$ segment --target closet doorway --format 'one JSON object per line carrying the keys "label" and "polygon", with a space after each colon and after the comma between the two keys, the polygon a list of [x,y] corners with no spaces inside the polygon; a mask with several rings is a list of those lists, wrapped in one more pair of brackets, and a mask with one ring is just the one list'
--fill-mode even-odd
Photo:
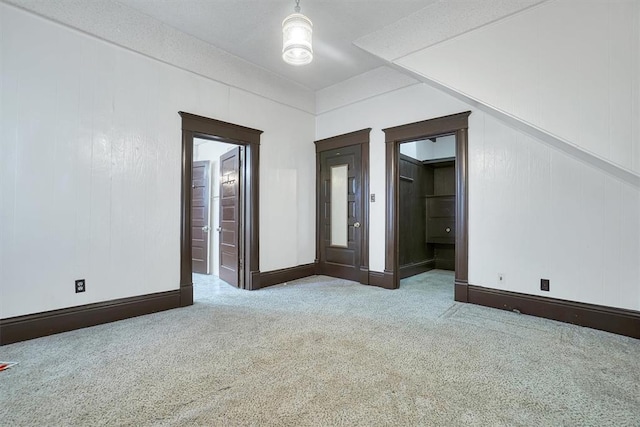
{"label": "closet doorway", "polygon": [[401,280],[434,269],[455,271],[455,196],[456,192],[455,169],[455,135],[451,134],[401,143],[399,159],[399,255],[399,273]]}
{"label": "closet doorway", "polygon": [[[385,277],[388,281],[385,286],[396,290],[399,286],[401,274],[410,274],[412,269],[430,269],[439,257],[442,266],[451,266],[451,258],[455,272],[454,289],[454,297],[456,301],[467,302],[468,298],[468,119],[470,111],[452,115],[384,129],[386,148],[386,224]],[[428,140],[442,138],[452,135],[455,141],[455,151],[454,158],[441,158],[433,164],[419,162],[424,169],[419,169],[421,174],[429,174],[428,170],[433,169],[433,190],[429,193],[430,188],[425,177],[424,192],[424,230],[425,245],[421,260],[415,261],[409,257],[402,258],[405,263],[404,273],[400,270],[401,248],[401,228],[400,203],[402,154],[401,149],[402,144]],[[439,187],[436,194],[435,178],[438,168]],[[451,215],[451,201],[452,197],[455,205],[453,219]],[[427,202],[433,214],[431,218],[427,218]],[[411,162],[405,156],[404,171]],[[405,239],[405,244],[413,244],[408,235]],[[452,170],[454,175],[452,188],[450,176]],[[416,224],[423,221],[422,219],[415,219]],[[410,144],[404,152],[410,152]],[[419,166],[415,158],[414,166]]]}

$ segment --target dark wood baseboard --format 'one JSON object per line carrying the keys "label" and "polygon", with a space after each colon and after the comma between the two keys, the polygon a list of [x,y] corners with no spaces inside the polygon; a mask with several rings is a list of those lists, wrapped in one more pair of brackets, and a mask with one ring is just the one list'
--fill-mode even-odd
{"label": "dark wood baseboard", "polygon": [[465,281],[455,280],[454,285],[454,300],[458,302],[462,302],[467,303],[468,301],[468,283]]}
{"label": "dark wood baseboard", "polygon": [[359,277],[358,282],[361,284],[365,284],[365,285],[369,283],[369,271],[368,267],[360,267],[359,273]]}
{"label": "dark wood baseboard", "polygon": [[180,287],[180,307],[185,307],[191,305],[193,305],[193,286],[194,285],[190,284],[189,285],[183,286]]}
{"label": "dark wood baseboard", "polygon": [[455,271],[455,259],[436,259],[434,268],[442,270]]}
{"label": "dark wood baseboard", "polygon": [[262,287],[261,282],[261,273],[258,271],[251,271],[249,275],[250,279],[250,283],[245,286],[245,289],[250,290],[256,290],[261,288]]}
{"label": "dark wood baseboard", "polygon": [[315,275],[316,273],[316,263],[311,263],[292,267],[260,273],[260,281],[259,288],[253,288],[254,290],[283,283],[302,278]]}
{"label": "dark wood baseboard", "polygon": [[601,330],[640,339],[640,312],[636,311],[556,299],[545,297],[523,294],[469,285],[468,290],[468,302],[475,304],[511,311],[516,310],[521,313],[545,318]]}
{"label": "dark wood baseboard", "polygon": [[181,303],[181,289],[108,301],[73,307],[57,310],[4,319],[0,320],[0,345],[4,345],[87,327],[180,307]]}
{"label": "dark wood baseboard", "polygon": [[416,275],[433,269],[435,265],[435,261],[436,260],[432,259],[422,261],[405,265],[399,267],[399,275],[400,279],[402,279]]}
{"label": "dark wood baseboard", "polygon": [[375,286],[387,289],[394,289],[393,282],[393,274],[391,273],[383,272],[369,271],[369,280],[368,285]]}

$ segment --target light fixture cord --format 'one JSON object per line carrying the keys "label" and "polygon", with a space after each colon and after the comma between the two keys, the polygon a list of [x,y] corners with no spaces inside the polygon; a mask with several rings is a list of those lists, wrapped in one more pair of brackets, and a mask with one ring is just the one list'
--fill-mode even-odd
{"label": "light fixture cord", "polygon": [[296,0],[296,5],[294,9],[295,12],[298,13],[300,12],[300,8],[299,4],[300,0]]}

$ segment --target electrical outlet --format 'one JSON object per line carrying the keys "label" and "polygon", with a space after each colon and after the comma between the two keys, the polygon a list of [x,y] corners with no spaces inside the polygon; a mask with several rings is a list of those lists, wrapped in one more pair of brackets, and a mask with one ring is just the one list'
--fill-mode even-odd
{"label": "electrical outlet", "polygon": [[85,283],[85,279],[78,279],[80,280],[75,280],[75,291],[76,293],[85,292],[86,288]]}
{"label": "electrical outlet", "polygon": [[542,291],[550,291],[550,280],[548,279],[541,279],[540,283],[540,287]]}
{"label": "electrical outlet", "polygon": [[503,284],[505,283],[505,275],[502,273],[498,273],[498,283],[502,285]]}
{"label": "electrical outlet", "polygon": [[370,196],[371,202],[375,202],[375,194],[371,194]]}

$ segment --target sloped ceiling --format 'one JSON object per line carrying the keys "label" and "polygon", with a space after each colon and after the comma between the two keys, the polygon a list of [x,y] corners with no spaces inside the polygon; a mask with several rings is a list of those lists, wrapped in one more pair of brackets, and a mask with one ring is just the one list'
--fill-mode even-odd
{"label": "sloped ceiling", "polygon": [[313,21],[314,59],[310,65],[297,67],[286,64],[281,60],[282,40],[281,24],[283,19],[294,11],[294,0],[117,0],[122,4],[142,12],[179,30],[211,44],[241,58],[296,82],[312,90],[321,89],[380,66],[384,61],[356,47],[352,42],[361,37],[382,28],[437,1],[433,0],[372,0],[368,1],[300,0],[301,11]]}
{"label": "sloped ceiling", "polygon": [[388,61],[392,61],[421,49],[428,47],[483,26],[541,3],[548,0],[469,0],[461,1],[449,0],[433,2],[420,10],[376,31],[355,40],[354,44],[376,56]]}
{"label": "sloped ceiling", "polygon": [[166,24],[315,91],[325,88],[379,67],[389,61],[417,49],[445,40],[541,2],[540,0],[300,0],[301,11],[314,22],[314,61],[306,66],[296,67],[285,64],[281,59],[282,38],[281,21],[294,10],[295,0],[116,0],[121,4],[146,14]]}
{"label": "sloped ceiling", "polygon": [[[1,0],[153,57],[232,84],[242,80],[221,72],[215,66],[216,58],[225,57],[223,67],[228,63],[239,64],[248,62],[254,65],[252,72],[259,81],[260,69],[276,76],[274,92],[282,89],[279,80],[294,82],[298,88],[312,93],[376,69],[407,53],[442,41],[492,22],[541,2],[534,0],[300,0],[301,11],[314,22],[314,61],[309,65],[297,67],[286,64],[281,59],[282,40],[281,25],[283,19],[293,11],[296,0],[10,0]],[[197,64],[214,63],[210,71],[191,68],[197,56]],[[256,93],[278,98],[272,91],[255,89]],[[213,60],[207,61],[203,53],[210,50]],[[251,83],[239,82],[240,86],[253,90]],[[308,110],[304,103],[294,102],[297,107]],[[189,42],[188,37],[197,39]]]}
{"label": "sloped ceiling", "polygon": [[[314,114],[389,90],[422,81],[446,91],[518,128],[614,175],[636,186],[640,186],[637,151],[637,117],[633,116],[632,132],[636,132],[631,144],[632,160],[621,165],[617,160],[601,155],[515,114],[495,107],[488,101],[430,77],[407,62],[425,49],[434,49],[456,40],[506,21],[502,19],[511,15],[515,18],[549,5],[557,5],[559,0],[379,0],[364,1],[302,0],[303,11],[315,21],[315,61],[306,67],[290,67],[280,60],[280,20],[290,13],[294,2],[289,0],[1,0],[157,59]],[[591,3],[577,3],[566,0],[571,17],[575,7]],[[635,92],[633,100],[637,103],[637,72],[633,71]],[[637,0],[619,3],[634,5],[637,18]],[[482,49],[496,49],[492,42],[487,42]],[[609,3],[603,1],[592,3],[605,8]],[[637,24],[633,30],[637,36]]]}

